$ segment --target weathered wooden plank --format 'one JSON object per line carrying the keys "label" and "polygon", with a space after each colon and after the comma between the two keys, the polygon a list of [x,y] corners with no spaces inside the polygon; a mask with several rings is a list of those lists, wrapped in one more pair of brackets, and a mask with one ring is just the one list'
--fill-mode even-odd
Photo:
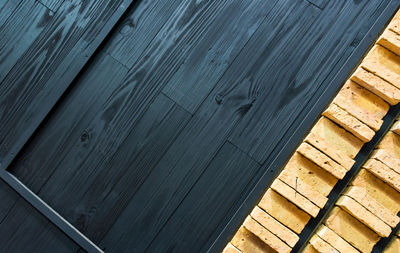
{"label": "weathered wooden plank", "polygon": [[[228,139],[249,154],[260,163],[264,163],[268,157],[272,157],[271,152],[280,150],[279,145],[284,145],[283,137],[287,139],[291,135],[284,135],[291,127],[295,128],[309,110],[330,81],[342,66],[344,62],[389,1],[367,2],[343,1],[330,1],[323,11],[318,21],[314,23],[308,33],[291,44],[283,43],[273,43],[269,47],[265,47],[263,52],[253,51],[254,46],[242,51],[241,55],[236,59],[238,67],[225,75],[225,83],[245,83],[252,87],[250,95],[255,93],[253,107]],[[240,71],[241,76],[233,75],[233,71]],[[282,34],[282,36],[289,36],[289,34]]]}
{"label": "weathered wooden plank", "polygon": [[101,42],[120,16],[130,0],[108,1],[104,0],[85,2],[75,0],[64,2],[60,9],[30,47],[25,51],[0,85],[0,160],[2,169],[6,168],[59,98]]}
{"label": "weathered wooden plank", "polygon": [[[225,6],[226,2],[215,2],[209,3],[205,1],[195,2],[189,0],[182,3],[171,18],[171,22],[160,31],[158,35],[147,48],[140,60],[136,63],[119,92],[121,96],[131,96],[118,106],[122,111],[129,115],[136,115],[131,119],[130,124],[135,123],[135,119],[140,118],[143,112],[169,79],[179,66],[193,44],[200,43],[203,34]],[[61,92],[58,85],[43,89],[33,98],[31,92],[23,92],[20,86],[26,86],[29,82],[22,72],[19,76],[15,75],[20,85],[8,85],[0,86],[0,92],[4,89],[11,89],[6,93],[0,93],[4,98],[0,100],[3,104],[5,114],[0,122],[0,145],[0,163],[4,167],[12,160],[15,150],[19,150],[33,130],[25,127],[37,124],[39,120],[46,113],[48,108],[47,104],[53,104]],[[58,82],[63,81],[63,71],[59,67],[54,74],[55,63],[42,65],[40,69],[36,62],[40,58],[33,58],[33,62],[27,61],[21,68],[36,67],[42,76],[51,75],[52,77],[47,84],[60,75]],[[79,64],[73,61],[66,63],[71,68],[78,68]],[[14,106],[14,102],[20,105],[27,105],[26,100],[32,101],[28,109],[23,106]],[[61,52],[57,52],[58,58],[67,49],[63,47]],[[37,79],[37,87],[44,84]],[[33,71],[24,70],[30,75]],[[82,38],[90,40],[87,35]],[[6,158],[1,161],[2,154]],[[82,52],[79,56],[86,57]],[[36,85],[30,84],[30,89]],[[19,93],[19,97],[12,96]],[[22,131],[22,138],[18,135]],[[126,128],[125,122],[121,123]],[[88,35],[93,33],[87,31]],[[95,7],[86,7],[90,9]]]}
{"label": "weathered wooden plank", "polygon": [[269,10],[273,7],[273,3],[265,1],[249,1],[245,2],[239,1],[235,1],[218,16],[215,22],[204,36],[208,39],[191,49],[187,58],[165,86],[163,92],[168,96],[187,110],[192,113],[197,109],[222,75],[257,29]]}
{"label": "weathered wooden plank", "polygon": [[[47,9],[37,2],[27,0],[29,1],[23,1],[17,6],[10,7],[8,3],[13,2],[15,6],[18,1],[6,1],[0,10],[0,58],[0,83],[18,60],[31,45],[44,29],[47,24],[51,21],[53,14]],[[8,15],[12,16],[2,22],[3,17]]]}
{"label": "weathered wooden plank", "polygon": [[[161,229],[204,171],[211,160],[222,145],[230,132],[243,117],[249,108],[251,101],[248,97],[249,85],[235,86],[221,82],[194,116],[171,147],[166,153],[141,187],[129,203],[126,210],[117,221],[106,238],[107,242],[116,241],[118,245],[124,245],[125,249],[141,252],[145,249]],[[274,36],[281,31],[289,30],[300,37],[307,31],[318,11],[313,7],[303,2],[285,1],[281,0],[273,9],[266,18],[264,23],[256,33],[257,40],[268,41],[273,40]],[[265,37],[267,33],[272,37]],[[287,39],[292,37],[288,35]]]}
{"label": "weathered wooden plank", "polygon": [[117,32],[113,34],[110,42],[106,46],[106,50],[110,55],[129,68],[132,68],[153,39],[164,25],[171,22],[169,19],[177,8],[184,1],[180,0],[156,1],[145,0],[135,2],[129,13],[127,18],[116,27]]}
{"label": "weathered wooden plank", "polygon": [[245,192],[250,179],[255,175],[260,165],[227,141],[217,153],[208,166],[204,174],[200,176],[198,181],[189,192],[179,207],[174,213],[161,231],[154,239],[152,243],[147,250],[150,252],[193,252],[197,249],[201,249],[210,240],[208,231],[214,231],[226,216],[231,216],[240,202],[240,197]]}
{"label": "weathered wooden plank", "polygon": [[75,252],[80,248],[75,244],[64,234],[60,231],[32,207],[28,204],[1,180],[0,185],[0,194],[1,198],[0,207],[0,238],[1,250],[5,252]]}

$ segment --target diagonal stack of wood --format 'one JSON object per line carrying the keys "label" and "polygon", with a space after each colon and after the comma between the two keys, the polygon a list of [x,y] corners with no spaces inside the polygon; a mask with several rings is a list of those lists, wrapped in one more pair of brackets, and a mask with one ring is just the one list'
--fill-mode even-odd
{"label": "diagonal stack of wood", "polygon": [[[325,252],[328,248],[333,252],[371,252],[376,243],[383,237],[388,237],[392,231],[399,223],[400,219],[397,215],[400,210],[400,144],[399,125],[400,121],[396,121],[391,130],[387,133],[366,162],[339,199],[323,224],[312,237],[304,252]],[[399,239],[394,239],[390,247],[395,247]],[[387,251],[390,252],[400,252],[398,247],[396,251]]]}
{"label": "diagonal stack of wood", "polygon": [[[324,112],[278,176],[245,220],[223,252],[290,252],[299,239],[299,235],[312,217],[316,217],[327,201],[329,194],[337,182],[342,179],[355,163],[354,159],[364,144],[370,141],[381,126],[390,106],[400,103],[400,12],[398,12],[387,28],[350,78]],[[399,120],[385,136],[371,156],[339,199],[323,224],[318,229],[305,248],[304,252],[370,252],[380,238],[389,236],[393,229],[400,222],[397,214],[400,210],[400,121]],[[398,249],[399,239],[392,243]]]}

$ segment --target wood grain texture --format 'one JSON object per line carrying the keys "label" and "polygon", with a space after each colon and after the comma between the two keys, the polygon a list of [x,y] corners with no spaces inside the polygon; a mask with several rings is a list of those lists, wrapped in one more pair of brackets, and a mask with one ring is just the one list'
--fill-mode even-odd
{"label": "wood grain texture", "polygon": [[[74,81],[62,84],[69,88],[8,169],[82,232],[108,252],[161,252],[205,252],[263,173],[261,163],[266,164],[279,152],[301,119],[319,96],[389,1],[331,1],[323,8],[307,1],[280,0],[276,1],[185,0],[151,1],[137,1],[103,46]],[[0,86],[0,160],[10,154],[13,147],[21,145],[26,128],[42,116],[62,92],[57,86],[69,70],[76,68],[75,54],[83,57],[110,15],[119,6],[117,2],[101,0],[84,2],[68,0],[61,5],[24,52],[20,55]],[[11,207],[0,213],[10,213]]]}
{"label": "wood grain texture", "polygon": [[[149,78],[166,69],[172,72],[171,60],[156,68],[151,68],[157,58],[145,57],[149,70],[148,77],[143,78],[143,64],[138,63],[129,74],[121,86],[116,83],[116,89],[110,98],[104,95],[105,104],[101,113],[96,112],[94,118],[85,129],[91,129],[90,133],[75,136],[72,143],[59,146],[63,150],[70,145],[70,149],[61,156],[57,154],[52,160],[58,162],[47,171],[51,177],[30,177],[32,182],[31,186],[40,196],[80,229],[90,235],[93,240],[97,241],[102,238],[113,220],[120,220],[124,229],[118,231],[130,234],[129,241],[104,246],[110,249],[119,245],[140,251],[145,249],[162,228],[171,215],[203,173],[224,142],[230,131],[247,112],[252,101],[247,97],[248,87],[244,86],[232,87],[223,83],[208,100],[198,114],[194,117],[181,135],[175,140],[178,128],[171,123],[175,122],[183,127],[185,122],[174,116],[167,120],[159,135],[149,122],[148,117],[157,119],[157,114],[165,111],[159,108],[170,108],[163,104],[147,111],[147,106],[159,83],[150,79],[154,85],[148,82]],[[311,24],[312,20],[305,12],[315,16],[315,9],[301,2],[297,4],[289,4],[289,11],[296,9],[296,15],[292,15],[287,25],[281,20],[288,17],[288,1],[280,1],[266,18],[265,26],[271,27],[277,33],[281,27],[294,25],[293,29],[303,31],[308,29],[304,22]],[[125,139],[129,140],[127,134],[133,127],[134,141],[141,136],[148,136],[142,132],[152,130],[155,136],[164,136],[168,142],[158,144],[150,141],[147,147],[139,141],[137,145],[143,146],[144,153],[153,161],[149,167],[144,167],[148,162],[138,167],[138,172],[133,171],[131,177],[123,175],[128,164],[124,164],[131,151],[122,144]],[[199,13],[186,23],[177,23],[183,21],[174,19],[170,27],[181,24],[179,29],[183,29],[195,19],[204,18],[204,25],[197,21],[195,26],[187,32],[173,30],[170,34],[172,38],[178,33],[182,34],[176,51],[183,54],[188,51],[182,51],[181,45],[187,46],[188,39],[196,36],[200,43],[202,34],[196,32],[212,24],[206,15],[216,15],[216,11],[222,12],[224,5],[221,1],[220,6],[213,2],[208,5],[201,3],[197,9]],[[32,169],[34,163],[46,165],[46,161],[38,162],[39,155],[32,155],[31,163],[26,162],[22,167]],[[119,218],[119,211],[114,212],[106,219],[108,210],[123,210],[126,205],[130,222],[123,215]],[[175,144],[166,151],[166,155],[157,157],[162,152],[150,148],[156,146],[168,147],[173,140]],[[66,99],[72,108],[81,100],[90,101],[87,98],[76,96],[80,99],[75,102]],[[54,143],[48,141],[47,148],[43,148],[41,152],[49,152],[50,147],[54,150]],[[51,128],[47,133],[51,135],[61,132]],[[185,13],[178,10],[177,15],[186,19]],[[60,123],[66,116],[56,113]],[[111,238],[120,237],[119,233],[111,232]],[[144,112],[150,116],[143,116],[142,127],[139,120]],[[137,179],[137,186],[132,188],[132,179]],[[243,179],[246,183],[251,180],[252,175]],[[99,206],[112,206],[115,204],[114,208],[106,209]],[[187,11],[192,11],[193,5],[187,5]],[[115,196],[126,195],[115,202]],[[151,56],[160,57],[151,50]],[[131,218],[132,207],[136,216]],[[145,87],[139,89],[140,80]],[[169,126],[173,134],[167,135]],[[106,224],[103,220],[110,220],[110,224]],[[44,181],[45,185],[40,184],[36,181]],[[171,43],[162,38],[163,43]],[[33,146],[30,150],[40,150]],[[87,85],[79,85],[76,87],[87,87]],[[164,46],[161,50],[171,49]],[[123,184],[115,184],[122,180]],[[133,145],[131,141],[126,145]],[[119,167],[121,172],[115,171]],[[136,187],[141,190],[135,192]],[[108,205],[101,205],[102,201]],[[63,126],[68,130],[72,128]],[[143,151],[138,147],[138,152]]]}
{"label": "wood grain texture", "polygon": [[199,106],[210,92],[216,83],[257,29],[268,13],[274,5],[266,1],[235,1],[219,15],[210,28],[203,36],[207,39],[193,47],[190,51],[188,56],[163,89],[164,93],[191,113],[194,113]]}
{"label": "wood grain texture", "polygon": [[[0,32],[1,36],[0,41],[0,84],[7,74],[12,68],[23,54],[32,44],[44,29],[47,24],[51,21],[53,14],[51,12],[36,1],[23,1],[17,6],[9,6],[9,1],[6,1],[0,10]],[[3,23],[1,19],[7,16],[9,16]],[[10,1],[16,3],[18,1]]]}
{"label": "wood grain texture", "polygon": [[[187,112],[176,106],[166,96],[160,95],[138,123],[121,144],[107,147],[111,149],[106,155],[95,151],[83,160],[78,171],[56,171],[39,194],[78,228],[95,241],[99,241],[118,217],[129,201],[141,187],[146,178],[153,172],[158,161],[183,127],[190,116]],[[69,183],[61,178],[70,178]],[[65,208],[66,203],[70,208]],[[60,194],[54,195],[55,191]],[[75,188],[80,185],[79,189]]]}
{"label": "wood grain texture", "polygon": [[[111,125],[104,130],[115,132],[102,134],[101,139],[96,140],[102,149],[106,149],[111,140],[115,143],[125,138],[129,130],[141,117],[151,103],[161,90],[161,84],[166,77],[161,75],[167,71],[173,73],[177,64],[172,57],[175,56],[178,62],[187,52],[182,50],[182,46],[186,46],[187,40],[193,35],[201,37],[202,33],[196,34],[197,29],[203,29],[208,26],[210,21],[205,17],[203,17],[204,24],[199,27],[199,24],[192,29],[186,27],[194,24],[196,15],[187,21],[187,15],[197,9],[193,2],[189,1],[183,2],[181,7],[175,13],[169,24],[152,43],[146,51],[141,59],[129,73],[121,84],[117,79],[113,84],[109,84],[111,94],[105,94],[95,101],[105,103],[102,108],[96,108],[96,103],[92,106],[98,110],[102,110],[101,114],[96,115],[97,119],[93,122],[93,127],[101,129],[96,121],[97,120],[102,120]],[[197,11],[204,16],[214,14],[205,11],[209,6],[201,2],[198,7]],[[188,28],[187,35],[182,35],[181,41],[177,41],[173,48],[169,48],[176,34],[184,34]],[[35,183],[35,185],[27,183],[36,192],[46,179]],[[101,72],[100,67],[95,67],[95,70],[90,74],[92,79],[97,76],[97,71]],[[46,175],[50,175],[55,167],[53,163],[53,166],[49,166],[50,172]],[[31,171],[35,171],[36,165],[30,164]],[[41,148],[44,151],[53,144],[49,144],[46,148]],[[96,83],[97,79],[86,81]],[[75,103],[71,103],[70,107],[73,107]],[[128,129],[121,133],[121,129]],[[164,37],[168,35],[168,40]],[[107,78],[103,83],[107,83]],[[218,4],[216,7],[221,8]]]}
{"label": "wood grain texture", "polygon": [[0,206],[0,237],[1,251],[6,252],[75,252],[80,248],[75,244],[64,234],[60,231],[32,207],[28,204],[1,180],[0,185],[0,195],[1,199]]}
{"label": "wood grain texture", "polygon": [[[226,216],[232,216],[235,209],[241,202],[241,197],[245,193],[249,182],[259,169],[260,165],[227,141],[217,153],[198,180],[193,186],[178,208],[155,238],[147,250],[150,252],[189,252],[194,249],[201,249],[204,245],[208,244],[209,236],[209,231],[214,231]],[[114,228],[118,230],[118,222]],[[230,192],[229,197],[224,193]],[[127,239],[126,236],[119,240]],[[122,247],[120,252],[124,251]]]}
{"label": "wood grain texture", "polygon": [[159,1],[144,0],[142,1],[136,1],[130,10],[128,17],[121,22],[116,29],[118,32],[114,33],[109,43],[107,44],[106,49],[109,54],[123,64],[129,68],[132,68],[136,62],[163,26],[165,26],[170,17],[182,2],[181,0]]}
{"label": "wood grain texture", "polygon": [[[93,148],[92,143],[94,139],[99,137],[102,129],[108,130],[107,122],[102,123],[106,119],[107,114],[103,118],[99,111],[104,110],[111,113],[113,109],[113,92],[115,92],[115,84],[121,83],[128,70],[111,57],[103,53],[99,53],[96,57],[74,85],[73,89],[69,90],[44,125],[36,135],[39,136],[45,136],[45,138],[34,138],[32,142],[23,150],[22,155],[10,169],[12,172],[16,167],[15,174],[17,177],[24,178],[24,184],[35,192],[39,191],[53,173],[58,166],[63,165],[70,169],[64,172],[76,172],[70,168],[74,165],[79,166],[84,159],[84,154],[90,153]],[[67,155],[72,158],[70,162],[63,162]],[[99,120],[99,125],[89,124],[93,121]],[[107,68],[107,72],[102,70]]]}
{"label": "wood grain texture", "polygon": [[[237,69],[231,71],[240,72],[240,77],[228,72],[223,79],[226,83],[245,83],[252,87],[251,92],[256,96],[253,107],[228,139],[243,150],[247,152],[260,163],[264,163],[271,155],[272,150],[280,151],[275,145],[284,145],[282,137],[289,138],[285,133],[292,127],[297,127],[296,122],[300,122],[312,106],[313,102],[322,92],[326,86],[338,71],[381,12],[388,2],[379,2],[330,1],[323,11],[318,19],[304,35],[289,39],[282,43],[278,41],[272,41],[268,46],[258,47],[263,51],[254,51],[258,43],[262,43],[263,38],[261,38],[242,52],[237,59]],[[280,36],[292,36],[290,32],[285,32]]]}
{"label": "wood grain texture", "polygon": [[[144,104],[144,106],[137,106],[139,110],[145,109],[148,104],[179,66],[182,58],[186,56],[191,44],[198,43],[205,30],[226,5],[225,2],[208,3],[204,1],[197,2],[193,1],[184,1],[176,11],[169,24],[160,31],[157,37],[147,49],[143,56],[142,60],[136,63],[126,81],[126,87],[131,83],[140,83],[135,86],[131,85],[121,92],[131,92],[137,105]],[[40,85],[45,85],[39,80],[33,79],[42,88],[38,94],[34,92],[26,92],[22,89],[29,83],[33,70],[28,71],[28,66],[36,66],[42,76],[52,75],[50,81],[58,76],[60,68],[53,72],[57,62],[52,61],[45,65],[38,66],[38,56],[30,61],[25,59],[20,71],[25,70],[30,78],[25,78],[23,72],[17,75],[13,68],[15,75],[8,75],[9,79],[17,79],[3,81],[8,84],[0,87],[8,91],[1,93],[3,97],[0,101],[3,105],[3,112],[1,124],[0,141],[2,147],[0,151],[0,160],[2,155],[7,156],[6,160],[1,162],[6,166],[12,158],[14,154],[13,150],[18,150],[32,132],[34,127],[47,112],[63,90],[56,86],[52,86],[46,89]],[[98,14],[90,27],[86,28],[85,33],[80,34],[86,43],[90,43],[102,22],[95,22],[99,19],[106,19]],[[82,14],[77,17],[76,22],[85,23],[89,17]],[[101,8],[97,6],[89,6],[85,5],[83,10]],[[55,58],[60,58],[65,50],[64,46]],[[72,68],[76,68],[73,61],[68,63],[62,62]],[[30,84],[29,89],[36,88],[36,84]],[[112,8],[108,6],[106,13],[111,12]],[[148,89],[139,89],[146,84]],[[68,34],[71,39],[78,39],[73,36]],[[57,40],[57,44],[62,43],[63,40]],[[21,97],[15,96],[17,94],[25,94]],[[29,104],[29,109],[22,106]],[[83,15],[84,20],[78,20]],[[40,52],[35,50],[35,56]],[[22,137],[17,134],[22,132]],[[18,103],[18,107],[12,103]],[[28,124],[31,128],[25,128]],[[69,19],[66,23],[71,24]],[[163,66],[156,69],[159,65]],[[89,13],[94,15],[93,11]],[[54,31],[53,27],[50,31]],[[129,98],[126,102],[130,102]]]}
{"label": "wood grain texture", "polygon": [[[24,144],[70,83],[94,50],[91,46],[109,18],[119,8],[122,0],[109,2],[105,0],[101,1],[82,2],[78,0],[65,2],[28,49],[23,53],[1,83],[0,88],[0,156],[1,168],[6,167]],[[7,41],[12,45],[15,41]],[[32,22],[30,19],[25,22]]]}
{"label": "wood grain texture", "polygon": [[[141,188],[132,199],[127,207],[127,214],[123,214],[116,223],[121,225],[110,233],[111,237],[116,239],[126,234],[131,235],[119,242],[127,247],[140,252],[146,248],[153,238],[159,232],[205,170],[223,144],[230,132],[244,116],[251,105],[252,100],[248,98],[248,86],[232,86],[232,84],[220,83],[208,99],[194,116],[173,144],[159,162],[157,166],[158,170],[154,170],[143,184]],[[304,22],[313,22],[309,15],[303,15],[304,13],[311,14],[316,10],[303,2],[295,3],[291,1],[281,1],[274,8],[267,17],[265,25],[278,32],[285,24],[282,19],[288,15],[288,8],[291,12],[291,17],[288,26],[294,26],[298,30],[304,29]],[[134,217],[130,216],[131,213],[136,213]]]}
{"label": "wood grain texture", "polygon": [[4,0],[0,2],[0,27],[2,27],[7,19],[8,19],[13,12],[18,6],[20,2],[13,0]]}
{"label": "wood grain texture", "polygon": [[[126,120],[136,119],[135,125],[123,128],[113,126],[118,123],[117,118],[123,116],[115,110],[124,102],[120,92],[120,84],[124,75],[121,71],[121,65],[108,56],[106,56],[86,72],[90,75],[82,77],[82,81],[78,83],[65,100],[65,104],[60,105],[59,109],[38,135],[42,136],[51,134],[50,138],[40,139],[27,147],[29,156],[19,159],[15,166],[19,168],[15,175],[22,177],[29,175],[32,180],[24,182],[35,191],[40,191],[40,196],[55,208],[79,229],[95,240],[99,240],[112,224],[136,190],[154,167],[158,160],[174,139],[191,115],[178,107],[164,95],[160,95],[150,106],[142,118],[135,114],[125,114],[122,123],[131,124]],[[52,133],[66,132],[63,138]],[[109,69],[102,76],[97,74],[103,69]],[[86,110],[82,112],[81,107],[77,108],[76,104],[82,105]],[[79,118],[78,122],[67,119]],[[70,207],[65,209],[66,204]]]}
{"label": "wood grain texture", "polygon": [[[207,40],[203,35],[214,21],[214,16],[231,7],[231,3],[202,1],[195,4],[193,0],[182,3],[169,22],[151,42],[141,58],[135,65],[122,83],[116,82],[107,85],[113,89],[112,94],[96,94],[96,103],[104,103],[101,107],[97,104],[90,105],[98,110],[86,113],[70,124],[80,123],[76,128],[62,122],[77,116],[69,113],[55,113],[59,126],[53,129],[51,119],[28,147],[25,153],[30,154],[17,160],[14,172],[20,178],[31,178],[23,181],[54,207],[80,229],[90,235],[95,241],[101,239],[109,223],[104,223],[104,217],[108,215],[109,209],[97,208],[103,201],[120,211],[135,191],[130,180],[136,179],[138,188],[147,173],[159,174],[151,171],[158,161],[157,157],[163,153],[152,146],[169,147],[168,143],[175,140],[175,136],[188,118],[178,106],[170,114],[167,110],[172,104],[159,105],[153,110],[148,109],[156,95],[161,91],[162,85],[168,77],[174,73],[179,66],[181,59],[185,59],[190,48]],[[160,141],[166,141],[158,144],[153,142],[137,148],[138,155],[144,153],[145,157],[119,151],[132,152],[136,149],[129,150],[130,142],[125,143],[131,130],[136,138],[148,135],[145,131],[153,131]],[[117,166],[118,160],[114,155],[126,163],[129,154],[138,159],[132,161],[132,177],[114,171],[110,171],[110,167],[121,166],[121,171],[127,164]],[[91,101],[83,95],[76,95],[74,99],[67,98],[68,107],[74,108],[83,101]],[[162,115],[168,113],[163,124],[163,130],[158,133],[151,125],[156,123]],[[93,87],[97,79],[77,84],[76,87]],[[116,191],[104,200],[104,186]],[[118,211],[113,212],[107,219],[111,222],[118,217]],[[125,196],[116,202],[114,197],[119,194]],[[67,202],[72,204],[70,211],[64,208]],[[150,156],[151,162],[140,161]],[[51,133],[63,133],[64,137],[57,136]],[[86,142],[82,143],[81,139],[90,139]],[[109,178],[110,182],[105,182],[103,178]],[[91,71],[96,75],[99,69]],[[243,11],[246,4],[241,4]],[[145,121],[139,123],[143,117]],[[82,187],[83,183],[89,186]],[[239,11],[234,15],[240,15]],[[137,165],[137,171],[133,170]]]}

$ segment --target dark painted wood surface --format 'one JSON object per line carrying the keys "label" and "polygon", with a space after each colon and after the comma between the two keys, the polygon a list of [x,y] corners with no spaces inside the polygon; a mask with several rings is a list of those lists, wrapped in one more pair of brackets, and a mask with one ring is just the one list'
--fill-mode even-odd
{"label": "dark painted wood surface", "polygon": [[[313,105],[316,98],[321,94],[329,80],[333,78],[376,19],[386,5],[388,1],[329,1],[329,3],[321,13],[319,17],[307,30],[303,28],[305,24],[300,25],[302,30],[298,32],[291,26],[287,26],[287,30],[279,30],[279,34],[275,37],[266,39],[264,34],[269,34],[269,30],[260,32],[258,40],[252,41],[254,45],[249,45],[236,60],[237,69],[229,68],[232,72],[226,74],[226,84],[235,83],[243,86],[251,82],[254,96],[254,105],[255,109],[250,111],[230,135],[229,140],[237,146],[248,153],[260,163],[264,163],[275,146],[285,141],[280,138],[287,138],[291,135],[283,134],[292,126],[296,126],[302,119]],[[294,12],[290,18],[295,19]]]}
{"label": "dark painted wood surface", "polygon": [[[265,168],[286,143],[294,129],[322,93],[389,1],[349,1],[289,0],[267,1],[223,0],[219,1],[191,0],[143,1],[136,2],[74,81],[63,84],[68,89],[8,169],[82,232],[108,252],[197,252],[206,250],[236,210]],[[57,82],[69,68],[75,67],[71,54],[81,54],[95,38],[104,23],[118,5],[118,1],[90,1],[76,6],[70,4],[81,1],[43,0],[39,2],[25,1],[16,6],[10,0],[0,4],[0,21],[7,25],[0,26],[0,30],[9,39],[0,40],[0,81],[0,158],[10,162],[13,147],[21,147],[35,127],[26,129],[49,111],[61,93]],[[25,33],[13,33],[12,26],[25,29]],[[9,205],[17,205],[18,200],[12,198]],[[10,39],[25,42],[13,44]],[[14,18],[11,13],[22,13]]]}
{"label": "dark painted wood surface", "polygon": [[[249,183],[249,179],[253,177],[257,172],[260,166],[254,161],[231,143],[226,142],[217,153],[198,180],[189,192],[174,214],[166,223],[163,228],[153,240],[147,251],[152,252],[187,252],[195,249],[197,250],[206,245],[210,235],[210,228],[213,229],[224,220],[225,216],[232,216],[235,208],[246,194],[246,189]],[[120,239],[121,245],[126,245],[131,239],[127,234]],[[121,223],[117,223],[114,228],[117,232],[121,227]],[[110,244],[116,240],[112,237],[110,237]],[[118,234],[112,230],[110,234]]]}
{"label": "dark painted wood surface", "polygon": [[75,244],[44,217],[28,204],[1,180],[0,182],[0,238],[1,252],[55,252],[66,253],[75,252],[80,248]]}
{"label": "dark painted wood surface", "polygon": [[[127,8],[123,5],[133,2],[129,0],[123,0],[109,1],[105,0],[89,1],[76,0],[64,1],[59,1],[60,6],[55,13],[48,7],[39,2],[30,0],[23,0],[18,2],[16,7],[7,1],[0,11],[9,16],[0,25],[1,42],[0,83],[0,169],[6,168],[47,114],[91,55],[120,16],[113,15]],[[53,3],[58,2],[52,0],[45,2]]]}

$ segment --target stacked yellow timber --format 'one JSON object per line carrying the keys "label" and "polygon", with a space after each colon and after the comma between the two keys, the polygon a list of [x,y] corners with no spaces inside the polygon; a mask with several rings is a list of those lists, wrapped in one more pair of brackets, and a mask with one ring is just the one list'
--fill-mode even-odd
{"label": "stacked yellow timber", "polygon": [[[290,252],[299,239],[299,235],[312,216],[316,217],[327,201],[327,197],[336,183],[344,177],[354,164],[354,159],[364,144],[370,141],[381,126],[390,106],[400,102],[400,57],[396,55],[400,50],[400,36],[397,30],[400,26],[400,12],[366,57],[350,79],[346,82],[333,101],[326,109],[282,171],[265,193],[224,250],[224,252]],[[387,150],[390,145],[399,145],[387,137],[381,148],[377,150],[370,162],[365,165],[354,184],[339,201],[327,221],[312,238],[306,248],[305,252],[348,252],[369,251],[381,236],[386,236],[398,221],[394,213],[398,208],[400,196],[397,191],[400,183],[395,176],[398,171],[383,162],[391,163],[393,157],[399,159],[398,154],[393,154],[393,149]],[[395,134],[400,130],[395,125],[390,133]],[[348,237],[352,236],[359,238],[352,242]],[[391,171],[390,175],[382,174],[383,171]],[[375,186],[383,187],[376,191]],[[381,203],[383,196],[387,198]],[[368,194],[372,197],[362,197]],[[400,152],[399,148],[394,152]]]}
{"label": "stacked yellow timber", "polygon": [[[400,135],[396,133],[397,126],[400,121],[397,121],[392,128],[384,137],[370,157],[339,199],[325,221],[313,236],[306,250],[314,250],[317,252],[326,252],[325,248],[317,240],[321,240],[338,252],[371,252],[375,244],[379,241],[381,237],[388,237],[399,222],[400,218],[397,215],[400,210]],[[398,239],[393,239],[388,252],[396,252],[400,253],[399,248]],[[397,251],[393,250],[397,247]]]}

